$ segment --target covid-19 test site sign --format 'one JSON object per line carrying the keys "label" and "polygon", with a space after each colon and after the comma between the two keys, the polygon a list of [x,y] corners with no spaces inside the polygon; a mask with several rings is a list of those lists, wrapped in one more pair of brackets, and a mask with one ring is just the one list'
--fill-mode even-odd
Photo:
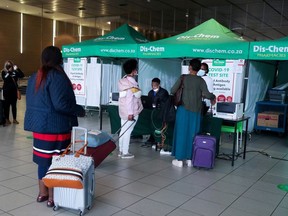
{"label": "covid-19 test site sign", "polygon": [[[208,75],[212,78],[214,83],[213,88],[214,86],[214,92],[213,92],[216,96],[217,102],[241,102],[241,95],[243,87],[244,68],[245,64],[245,60],[229,60],[209,59],[205,59],[201,61],[207,63],[209,67],[209,71]],[[187,75],[188,71],[188,65],[184,65],[186,66],[182,66],[182,73]]]}

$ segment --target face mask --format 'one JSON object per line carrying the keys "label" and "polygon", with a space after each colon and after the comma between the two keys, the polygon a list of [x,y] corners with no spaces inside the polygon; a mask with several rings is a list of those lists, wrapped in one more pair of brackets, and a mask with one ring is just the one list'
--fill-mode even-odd
{"label": "face mask", "polygon": [[197,76],[204,76],[205,75],[205,71],[201,69],[200,69],[197,74]]}
{"label": "face mask", "polygon": [[160,89],[158,87],[157,89],[153,89],[154,92],[156,92]]}

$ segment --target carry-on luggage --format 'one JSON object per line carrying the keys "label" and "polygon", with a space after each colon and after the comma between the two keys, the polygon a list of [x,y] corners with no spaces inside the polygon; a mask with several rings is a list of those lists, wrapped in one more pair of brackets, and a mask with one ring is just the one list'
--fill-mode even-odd
{"label": "carry-on luggage", "polygon": [[196,135],[194,140],[193,149],[193,154],[192,163],[194,167],[202,168],[206,168],[210,169],[214,167],[215,162],[216,150],[216,138],[212,136],[208,135]]}
{"label": "carry-on luggage", "polygon": [[216,157],[219,153],[219,146],[221,134],[221,128],[223,120],[222,118],[218,118],[214,116],[211,116],[207,115],[203,117],[201,127],[200,133],[203,134],[208,134],[216,138]]}
{"label": "carry-on luggage", "polygon": [[[103,160],[112,152],[114,151],[116,147],[116,143],[119,139],[135,122],[135,119],[133,123],[123,132],[121,136],[120,136],[116,139],[112,139],[112,138],[103,144],[100,145],[96,147],[91,147],[87,147],[87,151],[86,155],[89,156],[91,156],[94,160],[94,164],[95,168],[100,165]],[[118,134],[123,126],[127,123],[128,123],[128,119],[115,133],[115,135]],[[89,146],[89,142],[88,145]]]}
{"label": "carry-on luggage", "polygon": [[[84,215],[86,211],[86,209],[91,210],[94,195],[95,185],[94,167],[94,163],[91,163],[91,164],[88,170],[85,174],[83,180],[83,189],[79,189],[59,187],[55,187],[54,190],[54,203],[55,205],[53,209],[54,210],[56,211],[59,207],[63,207],[78,210],[80,210],[80,216]],[[84,145],[87,144],[87,129],[79,127],[73,127],[72,132],[72,145],[71,150],[75,151],[76,130],[82,130],[85,132],[85,136]],[[84,151],[85,155],[87,153],[87,149],[85,149]]]}
{"label": "carry-on luggage", "polygon": [[113,140],[109,140],[109,141],[99,146],[95,147],[87,147],[87,151],[86,155],[91,156],[94,160],[94,166],[95,168],[100,165],[100,164],[109,154],[115,150],[116,146],[115,142]]}

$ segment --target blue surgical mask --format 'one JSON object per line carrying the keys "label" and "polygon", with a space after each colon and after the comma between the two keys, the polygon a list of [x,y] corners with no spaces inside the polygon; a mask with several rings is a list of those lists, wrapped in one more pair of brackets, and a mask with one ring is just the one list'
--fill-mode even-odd
{"label": "blue surgical mask", "polygon": [[197,74],[197,76],[201,76],[201,77],[205,75],[206,72],[204,70],[200,69]]}

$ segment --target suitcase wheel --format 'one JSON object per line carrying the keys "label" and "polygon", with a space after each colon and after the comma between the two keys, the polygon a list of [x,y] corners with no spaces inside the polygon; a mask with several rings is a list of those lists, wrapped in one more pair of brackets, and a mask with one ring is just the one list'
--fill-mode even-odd
{"label": "suitcase wheel", "polygon": [[59,207],[58,205],[54,205],[53,210],[56,211],[60,208]]}

